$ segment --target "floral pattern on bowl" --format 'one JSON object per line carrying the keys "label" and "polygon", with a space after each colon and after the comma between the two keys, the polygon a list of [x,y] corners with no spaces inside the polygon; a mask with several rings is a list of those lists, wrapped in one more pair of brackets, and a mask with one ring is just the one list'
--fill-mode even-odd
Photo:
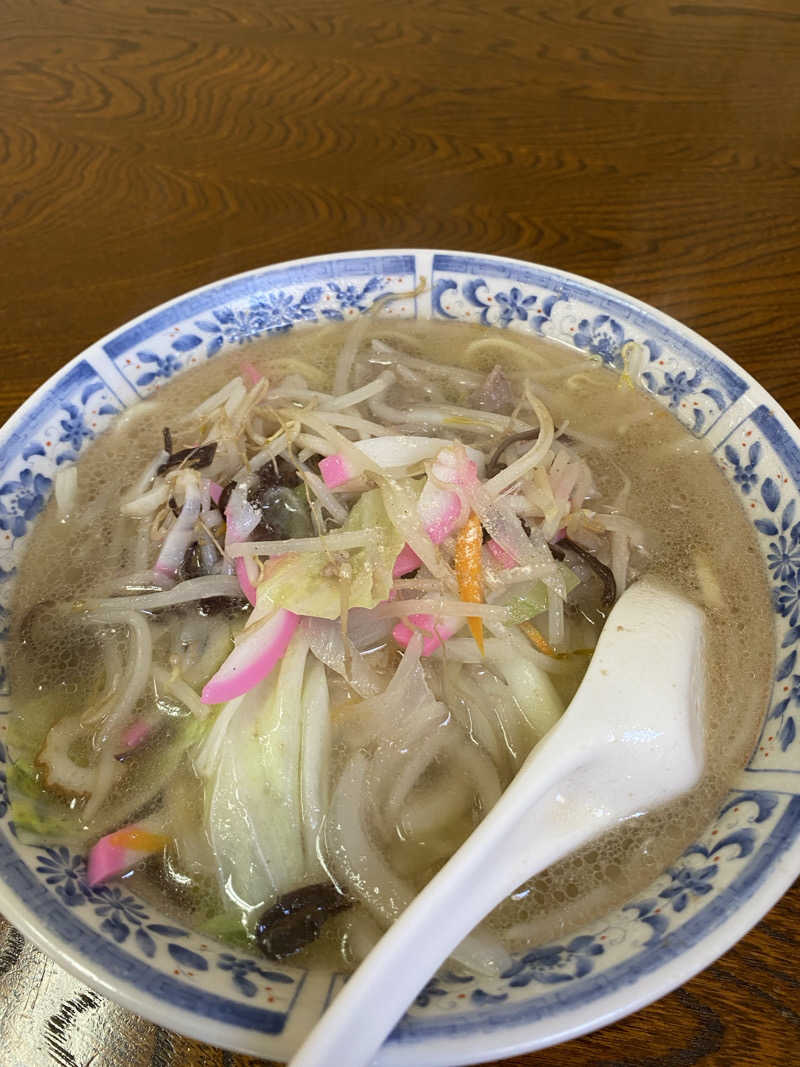
{"label": "floral pattern on bowl", "polygon": [[708,359],[705,349],[682,337],[679,342],[657,323],[641,315],[631,315],[631,305],[608,300],[598,307],[596,287],[577,279],[558,276],[548,269],[518,264],[512,267],[490,258],[444,253],[433,256],[432,305],[434,316],[476,322],[522,333],[530,333],[574,345],[622,372],[635,358],[639,383],[653,393],[697,436],[704,436],[730,405],[745,393],[746,382],[729,367]]}
{"label": "floral pattern on bowl", "polygon": [[[139,396],[144,396],[182,370],[232,347],[243,347],[276,333],[285,333],[299,324],[346,321],[366,312],[380,297],[413,292],[417,283],[414,258],[407,256],[390,256],[363,260],[355,258],[334,278],[325,262],[301,265],[279,273],[269,272],[266,285],[258,285],[259,274],[252,275],[253,285],[235,281],[178,302],[179,319],[173,316],[167,329],[160,313],[107,343],[104,349]],[[388,302],[384,313],[397,317],[414,316],[417,308],[414,296]]]}
{"label": "floral pattern on bowl", "polygon": [[277,1011],[288,1011],[305,971],[272,970],[266,962],[249,956],[220,950],[220,946],[171,922],[159,921],[148,905],[118,885],[90,886],[86,881],[86,860],[62,846],[39,846],[36,850],[36,872],[68,908],[91,910],[100,930],[118,945],[126,945],[129,952],[173,969],[173,973],[190,978],[214,968],[227,974],[240,995],[252,999],[260,992],[268,994],[264,999]]}
{"label": "floral pattern on bowl", "polygon": [[749,764],[749,770],[771,773],[780,770],[797,773],[798,725],[800,706],[800,665],[798,661],[798,643],[800,639],[800,517],[795,486],[798,475],[797,457],[782,422],[767,405],[761,404],[714,447],[718,461],[738,490],[758,532],[772,585],[778,641],[777,665],[772,704]]}
{"label": "floral pattern on bowl", "polygon": [[[0,640],[7,635],[10,585],[31,524],[44,507],[52,490],[54,475],[61,466],[76,459],[86,445],[105,429],[113,416],[123,410],[124,405],[118,394],[87,360],[81,359],[62,375],[57,389],[45,393],[27,416],[24,434],[10,442],[6,439],[0,447]],[[4,689],[5,669],[0,664],[0,693]]]}
{"label": "floral pattern on bowl", "polygon": [[[719,955],[774,902],[800,867],[800,741],[796,740],[800,689],[800,452],[797,430],[747,374],[689,330],[618,292],[552,269],[500,258],[447,252],[389,251],[313,258],[244,274],[176,299],[108,336],[64,368],[17,413],[0,435],[0,635],[6,635],[15,570],[32,524],[47,502],[58,467],[76,458],[117,413],[191,365],[303,323],[356,318],[386,294],[410,294],[424,278],[428,289],[387,303],[380,314],[475,320],[512,334],[521,331],[572,343],[619,370],[627,370],[697,436],[705,437],[754,523],[774,592],[777,664],[772,700],[758,745],[711,827],[638,898],[557,943],[538,946],[515,956],[510,970],[496,980],[445,971],[428,982],[380,1055],[385,1064],[465,1063],[490,1057],[499,1049],[539,1047],[655,998]],[[23,845],[9,822],[5,768],[11,757],[2,741],[11,702],[0,641],[0,908],[63,964],[113,990],[116,999],[160,1023],[214,1043],[274,1059],[288,1055],[345,979],[272,964],[181,927],[126,890],[125,882],[89,888],[84,860],[63,846]]]}

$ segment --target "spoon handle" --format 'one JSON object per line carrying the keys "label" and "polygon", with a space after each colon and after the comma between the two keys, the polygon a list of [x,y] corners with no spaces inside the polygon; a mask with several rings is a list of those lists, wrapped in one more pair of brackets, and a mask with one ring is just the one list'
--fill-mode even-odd
{"label": "spoon handle", "polygon": [[703,614],[692,602],[644,580],[628,588],[612,610],[580,687],[565,714],[532,751],[500,799],[467,840],[395,922],[349,980],[292,1061],[292,1067],[362,1067],[367,1064],[413,998],[452,951],[498,902],[529,878],[621,820],[677,797],[696,785],[704,768],[702,714],[704,694]]}
{"label": "spoon handle", "polygon": [[[471,850],[457,872],[448,870],[440,892],[433,879],[382,937],[336,997],[291,1062],[291,1067],[328,1067],[334,1063],[357,1067],[368,1063],[414,998],[439,966],[503,895],[487,903],[485,857],[480,850]],[[470,889],[479,884],[482,892],[470,895]]]}
{"label": "spoon handle", "polygon": [[[490,813],[469,837],[468,846],[461,847],[381,938],[333,1001],[292,1060],[290,1067],[329,1067],[333,1064],[361,1067],[369,1062],[406,1009],[440,965],[496,904],[568,847],[575,847],[586,834],[556,830],[547,809],[535,830],[526,816],[534,795],[541,794],[563,774],[563,767],[553,767],[536,781],[522,769]],[[535,859],[531,852],[531,838],[536,838]]]}

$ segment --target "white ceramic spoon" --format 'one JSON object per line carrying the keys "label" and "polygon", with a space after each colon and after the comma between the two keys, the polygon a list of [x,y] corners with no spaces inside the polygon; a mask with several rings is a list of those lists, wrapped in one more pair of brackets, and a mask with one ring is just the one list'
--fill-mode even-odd
{"label": "white ceramic spoon", "polygon": [[670,801],[694,787],[703,771],[704,616],[698,607],[663,587],[642,579],[624,593],[611,612],[582,683],[562,718],[532,751],[494,808],[368,954],[291,1061],[291,1067],[359,1067],[368,1063],[415,996],[450,953],[487,913],[522,883],[620,821]]}

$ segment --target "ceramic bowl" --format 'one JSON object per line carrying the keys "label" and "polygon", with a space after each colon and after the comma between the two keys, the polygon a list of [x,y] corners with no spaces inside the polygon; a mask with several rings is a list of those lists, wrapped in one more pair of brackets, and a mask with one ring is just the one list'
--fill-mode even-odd
{"label": "ceramic bowl", "polygon": [[[321,256],[255,270],[178,297],[115,331],[74,359],[22,406],[0,434],[0,629],[7,635],[15,569],[37,515],[47,502],[59,464],[73,460],[121,411],[188,367],[302,323],[354,319],[385,293],[412,291],[423,278],[429,283],[423,294],[390,303],[386,312],[399,318],[455,319],[567,341],[618,368],[627,342],[643,345],[641,384],[711,449],[753,524],[774,595],[775,678],[759,741],[710,826],[646,891],[570,937],[525,952],[499,980],[443,974],[429,982],[380,1053],[381,1065],[469,1064],[555,1043],[609,1022],[662,996],[723,953],[769,909],[800,871],[800,739],[797,734],[800,693],[800,432],[770,396],[728,357],[678,322],[619,292],[558,270],[498,257],[428,250],[388,250]],[[15,754],[0,746],[0,909],[46,952],[88,984],[151,1020],[210,1043],[273,1059],[287,1058],[343,981],[341,975],[312,973],[227,948],[165,918],[119,884],[89,888],[83,858],[62,847],[28,847],[17,841],[9,818],[4,770]],[[4,666],[0,666],[0,739],[13,703]]]}

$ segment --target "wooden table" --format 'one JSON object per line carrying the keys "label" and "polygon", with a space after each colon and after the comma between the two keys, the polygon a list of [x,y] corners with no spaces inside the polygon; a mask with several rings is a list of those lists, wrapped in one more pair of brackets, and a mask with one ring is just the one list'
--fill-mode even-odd
{"label": "wooden table", "polygon": [[[385,246],[434,246],[511,254],[576,271],[635,294],[691,325],[753,372],[797,420],[800,413],[797,345],[800,326],[800,5],[797,0],[521,0],[197,0],[193,4],[135,0],[6,0],[0,7],[0,300],[2,304],[0,415],[6,416],[61,363],[126,319],[184,290],[247,268],[317,252]],[[633,1017],[571,1044],[507,1062],[515,1064],[779,1065],[799,1062],[800,1006],[798,975],[800,896],[796,887],[737,947],[684,987]],[[0,929],[0,1059],[3,1065],[221,1065],[254,1063],[152,1027],[79,985],[4,924]]]}

